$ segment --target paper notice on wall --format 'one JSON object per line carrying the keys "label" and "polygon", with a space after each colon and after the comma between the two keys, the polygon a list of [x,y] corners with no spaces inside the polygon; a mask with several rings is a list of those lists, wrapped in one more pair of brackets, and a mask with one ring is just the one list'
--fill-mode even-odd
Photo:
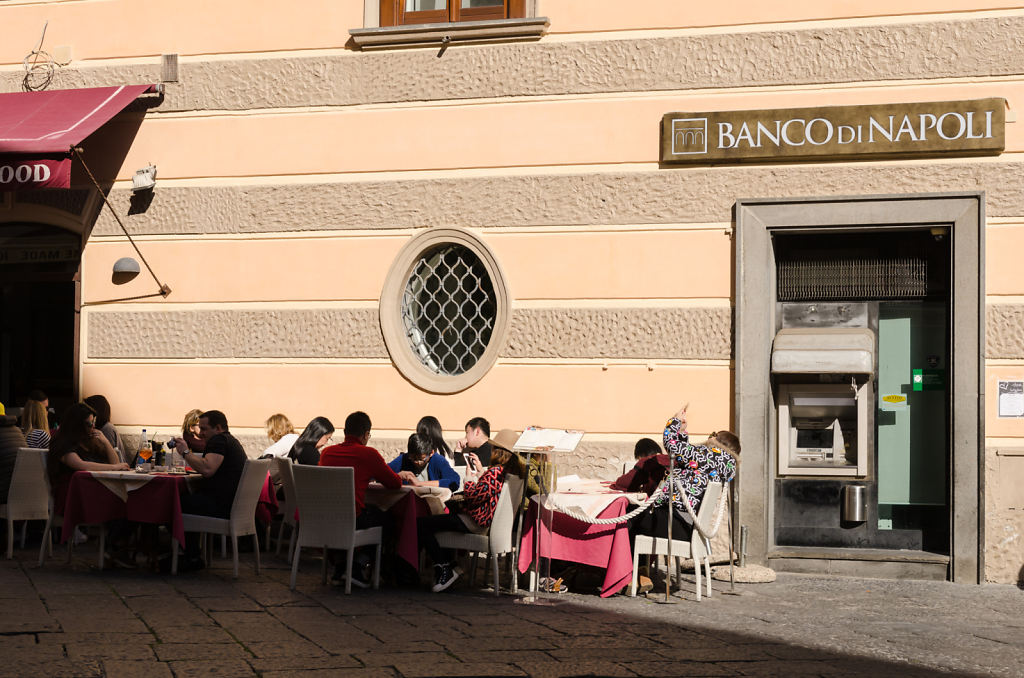
{"label": "paper notice on wall", "polygon": [[998,380],[998,417],[1003,418],[1017,418],[1024,417],[1024,381],[1020,380]]}

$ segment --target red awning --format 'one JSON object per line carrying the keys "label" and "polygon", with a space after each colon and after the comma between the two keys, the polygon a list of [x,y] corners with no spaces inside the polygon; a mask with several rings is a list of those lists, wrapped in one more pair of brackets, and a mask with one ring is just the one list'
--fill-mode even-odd
{"label": "red awning", "polygon": [[80,143],[142,94],[153,89],[153,85],[124,85],[124,86],[0,94],[0,191],[35,188],[68,188],[70,184],[70,148]]}

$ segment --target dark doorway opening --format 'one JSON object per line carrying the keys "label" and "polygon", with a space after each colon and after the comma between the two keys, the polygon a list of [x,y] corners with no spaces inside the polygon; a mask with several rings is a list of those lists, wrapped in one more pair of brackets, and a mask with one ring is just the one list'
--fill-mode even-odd
{"label": "dark doorway opening", "polygon": [[41,389],[48,395],[51,407],[58,413],[77,399],[75,379],[77,360],[77,339],[76,278],[81,256],[81,237],[76,233],[43,224],[12,223],[0,225],[0,401],[8,407],[21,407],[31,389]]}

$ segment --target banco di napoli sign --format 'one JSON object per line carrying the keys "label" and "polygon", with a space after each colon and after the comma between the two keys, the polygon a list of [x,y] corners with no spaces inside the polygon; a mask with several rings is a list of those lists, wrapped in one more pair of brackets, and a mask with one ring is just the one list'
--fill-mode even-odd
{"label": "banco di napoli sign", "polygon": [[922,103],[666,114],[662,121],[660,162],[668,164],[690,164],[875,159],[961,155],[992,155],[1004,151],[1006,101],[1002,97],[976,100]]}

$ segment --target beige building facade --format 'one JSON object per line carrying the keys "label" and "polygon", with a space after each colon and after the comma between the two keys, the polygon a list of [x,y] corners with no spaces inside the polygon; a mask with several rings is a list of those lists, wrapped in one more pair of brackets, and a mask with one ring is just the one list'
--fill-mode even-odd
{"label": "beige building facade", "polygon": [[[784,569],[1014,583],[1024,574],[1024,419],[1014,410],[1015,383],[1024,379],[1024,185],[1024,129],[1014,121],[1024,102],[1024,9],[983,2],[709,3],[542,0],[506,4],[504,17],[389,26],[391,3],[372,0],[311,0],[298,13],[288,3],[85,0],[5,3],[0,9],[0,93],[21,92],[27,55],[42,42],[52,67],[47,90],[162,83],[164,94],[117,117],[81,144],[112,209],[77,168],[70,189],[0,192],[0,222],[10,246],[26,223],[55,228],[81,243],[80,259],[45,269],[0,267],[6,309],[24,319],[26,290],[60,282],[66,291],[40,297],[64,343],[42,342],[24,323],[6,322],[6,400],[22,399],[33,376],[24,365],[53,365],[47,388],[71,398],[101,393],[111,401],[114,423],[128,436],[145,427],[168,436],[191,408],[222,409],[252,455],[268,444],[261,426],[268,415],[282,411],[298,426],[321,414],[340,425],[349,411],[363,409],[374,421],[374,443],[389,457],[398,452],[420,416],[432,413],[455,439],[469,417],[486,416],[494,429],[538,425],[586,430],[580,449],[560,461],[562,472],[613,479],[630,460],[638,436],[660,437],[666,417],[687,401],[694,437],[730,426],[744,443],[739,517],[750,533],[748,558]],[[929,459],[944,470],[926,512],[868,512],[872,536],[848,541],[858,522],[837,519],[811,544],[784,535],[808,530],[797,497],[822,489],[830,507],[846,483],[875,487],[883,470],[868,445],[866,471],[829,480],[779,470],[775,429],[781,382],[769,369],[773,342],[788,313],[776,289],[781,261],[841,258],[844,250],[888,252],[879,239],[913,232],[896,247],[948,282],[920,293],[944,310],[931,369],[945,370],[939,427],[949,432]],[[976,158],[952,148],[928,157],[787,160],[679,166],[659,161],[664,114],[895,105],[1005,98],[1005,149]],[[119,285],[110,272],[118,259],[138,256],[112,215],[117,213],[167,294],[146,271]],[[888,316],[875,295],[820,300],[867,304],[863,326],[879,336]],[[442,311],[445,282],[428,283],[424,265],[458,280],[460,310]],[[158,170],[156,188],[132,196],[132,175],[151,162]],[[454,365],[426,355],[439,343],[473,360]],[[927,533],[922,543],[876,540],[899,529]],[[939,216],[927,222],[893,206],[908,199]],[[890,414],[873,399],[869,443]],[[17,347],[45,345],[46,354],[25,362]],[[915,255],[914,233],[941,244]],[[784,223],[766,217],[777,203],[787,205]],[[802,222],[802,246],[781,232]],[[840,231],[861,233],[865,242],[829,239]],[[831,205],[806,223],[808,205]]]}

